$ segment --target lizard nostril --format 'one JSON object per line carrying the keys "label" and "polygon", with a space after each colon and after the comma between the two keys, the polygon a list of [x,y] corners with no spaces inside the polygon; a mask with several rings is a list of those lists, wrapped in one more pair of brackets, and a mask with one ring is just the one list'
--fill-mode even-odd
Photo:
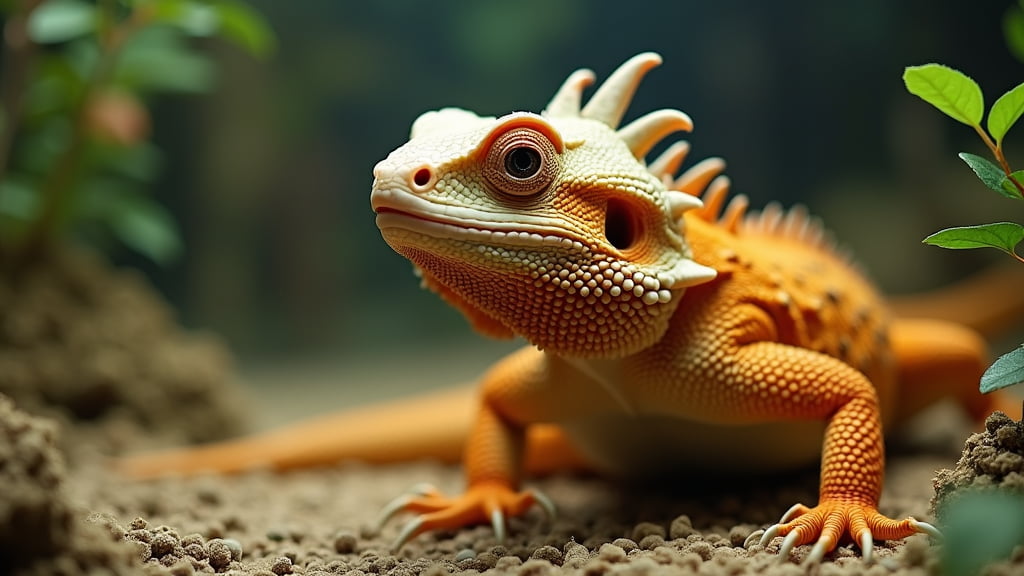
{"label": "lizard nostril", "polygon": [[410,182],[412,189],[417,192],[423,192],[431,188],[434,184],[436,180],[434,172],[430,167],[424,166],[415,170],[412,174]]}

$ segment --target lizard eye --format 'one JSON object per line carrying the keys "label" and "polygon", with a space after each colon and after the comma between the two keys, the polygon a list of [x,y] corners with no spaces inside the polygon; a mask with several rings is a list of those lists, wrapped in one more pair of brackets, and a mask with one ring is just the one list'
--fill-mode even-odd
{"label": "lizard eye", "polygon": [[541,132],[529,128],[521,127],[501,134],[492,143],[485,158],[484,173],[489,183],[501,192],[514,196],[523,197],[536,195],[548,188],[555,178],[558,167],[555,145]]}

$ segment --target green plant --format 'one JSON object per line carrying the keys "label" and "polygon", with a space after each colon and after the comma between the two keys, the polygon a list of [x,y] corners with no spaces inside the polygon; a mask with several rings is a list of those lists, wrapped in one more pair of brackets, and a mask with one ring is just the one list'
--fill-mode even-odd
{"label": "green plant", "polygon": [[[1024,112],[1024,82],[997,98],[988,113],[986,128],[981,127],[985,108],[982,90],[976,82],[961,72],[939,64],[906,67],[903,77],[907,90],[935,107],[950,117],[973,128],[996,161],[962,151],[959,156],[988,188],[1009,199],[1024,200],[1024,171],[1012,171],[1003,151],[1003,139]],[[925,238],[924,243],[951,249],[995,248],[1024,263],[1024,258],[1014,250],[1024,238],[1024,226],[1011,222],[993,223],[944,229]],[[985,393],[1024,382],[1024,344],[1001,357],[986,370],[980,382],[981,391]]]}
{"label": "green plant", "polygon": [[0,263],[23,263],[54,243],[71,238],[105,246],[113,239],[161,264],[179,255],[181,243],[176,222],[147,191],[159,170],[162,156],[149,139],[150,117],[144,101],[153,96],[170,93],[200,93],[210,89],[216,77],[212,60],[203,54],[200,38],[220,36],[259,56],[273,49],[273,36],[264,20],[244,2],[227,0],[0,0],[0,11],[4,16],[4,49],[0,90]]}

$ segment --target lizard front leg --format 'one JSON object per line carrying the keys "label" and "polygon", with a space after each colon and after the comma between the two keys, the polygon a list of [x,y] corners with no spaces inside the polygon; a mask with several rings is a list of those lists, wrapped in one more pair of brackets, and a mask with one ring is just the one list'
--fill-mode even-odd
{"label": "lizard front leg", "polygon": [[[681,320],[672,336],[680,351],[669,372],[679,383],[676,387],[659,384],[643,387],[643,407],[668,411],[679,416],[716,423],[742,425],[816,419],[827,423],[822,452],[819,503],[813,507],[797,505],[765,533],[761,541],[765,546],[776,536],[784,537],[780,555],[785,558],[796,545],[815,543],[807,560],[818,561],[835,548],[845,534],[862,547],[865,558],[870,558],[874,539],[900,539],[919,532],[934,532],[934,528],[910,518],[895,521],[877,511],[884,477],[884,445],[879,401],[875,388],[864,374],[834,357],[807,348],[781,343],[773,317],[760,306],[734,306],[727,318],[694,316]],[[665,354],[659,352],[645,357],[644,368],[636,380],[655,383],[664,382],[664,366],[657,359]]]}
{"label": "lizard front leg", "polygon": [[[417,514],[401,530],[394,544],[396,549],[418,534],[434,530],[451,529],[482,523],[491,523],[500,542],[504,538],[506,518],[524,514],[533,506],[539,504],[550,516],[554,514],[553,504],[538,491],[520,489],[524,466],[532,463],[550,471],[561,458],[568,467],[579,467],[580,459],[576,453],[561,453],[567,446],[560,435],[555,441],[548,435],[531,434],[531,453],[526,455],[527,432],[562,416],[568,402],[559,401],[559,394],[573,395],[564,385],[553,391],[549,385],[551,375],[548,359],[536,349],[525,348],[499,362],[484,377],[479,409],[466,444],[463,461],[467,484],[466,491],[462,495],[448,496],[428,487],[415,494],[400,497],[387,506],[381,515],[380,524],[401,511]],[[558,450],[558,454],[540,454],[540,450]]]}
{"label": "lizard front leg", "polygon": [[933,527],[912,518],[893,520],[878,511],[884,473],[884,445],[878,400],[874,387],[863,374],[835,358],[817,352],[773,342],[756,342],[738,347],[734,353],[729,385],[722,387],[730,397],[725,405],[732,406],[722,418],[735,418],[745,422],[796,419],[822,419],[828,422],[823,444],[819,503],[813,507],[796,505],[776,524],[766,531],[760,543],[767,544],[776,536],[785,536],[779,555],[786,557],[794,546],[815,542],[806,561],[817,562],[836,547],[845,533],[861,546],[865,559],[870,560],[873,541],[903,538],[920,532],[937,533]]}

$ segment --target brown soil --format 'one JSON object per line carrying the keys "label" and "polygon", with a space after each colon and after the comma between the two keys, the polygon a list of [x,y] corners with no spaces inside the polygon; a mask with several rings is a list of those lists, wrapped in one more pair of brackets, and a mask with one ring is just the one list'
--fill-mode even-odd
{"label": "brown soil", "polygon": [[953,469],[943,469],[938,472],[934,481],[935,493],[931,503],[931,512],[941,520],[949,508],[961,497],[969,492],[999,490],[1024,497],[1024,421],[1016,421],[1001,412],[994,412],[986,421],[984,431],[973,434],[967,440],[960,459]]}
{"label": "brown soil", "polygon": [[[388,550],[404,519],[390,522],[379,535],[368,530],[382,506],[417,482],[427,481],[450,493],[461,489],[459,469],[427,462],[374,467],[350,463],[329,468],[285,474],[256,472],[235,477],[170,478],[151,482],[135,482],[113,475],[103,457],[141,446],[220,437],[239,428],[239,400],[222,347],[177,331],[166,308],[133,276],[107,274],[96,262],[73,259],[16,287],[0,284],[0,389],[16,399],[0,398],[0,573],[17,575],[135,574],[164,575],[223,573],[244,576],[294,574],[320,575],[509,574],[536,576],[562,574],[639,576],[677,573],[794,575],[806,573],[797,563],[809,550],[799,546],[790,561],[780,562],[777,539],[764,550],[749,535],[773,521],[795,501],[812,502],[817,494],[814,470],[785,477],[710,479],[680,475],[656,485],[626,486],[591,477],[559,476],[533,482],[559,504],[559,517],[550,523],[537,511],[510,521],[510,539],[500,546],[487,526],[417,537],[396,554]],[[893,450],[882,508],[886,514],[926,516],[933,472],[955,458],[932,445],[932,450]],[[853,544],[845,543],[820,566],[819,574],[937,574],[940,549],[918,535],[905,541],[878,543],[875,566],[865,566]],[[988,574],[1024,574],[1024,547],[1018,547],[1014,559],[989,566]],[[919,426],[944,432],[951,428],[943,418]],[[48,357],[46,369],[31,361]]]}
{"label": "brown soil", "polygon": [[[17,274],[0,268],[0,392],[12,398],[21,409],[57,420],[63,428],[74,427],[74,437],[89,436],[89,449],[109,454],[123,451],[125,438],[151,438],[155,444],[214,441],[241,432],[243,419],[241,388],[235,382],[231,358],[225,347],[211,335],[187,333],[180,329],[171,310],[138,274],[130,271],[116,271],[88,253],[68,251],[48,254]],[[79,452],[65,451],[74,459]]]}

